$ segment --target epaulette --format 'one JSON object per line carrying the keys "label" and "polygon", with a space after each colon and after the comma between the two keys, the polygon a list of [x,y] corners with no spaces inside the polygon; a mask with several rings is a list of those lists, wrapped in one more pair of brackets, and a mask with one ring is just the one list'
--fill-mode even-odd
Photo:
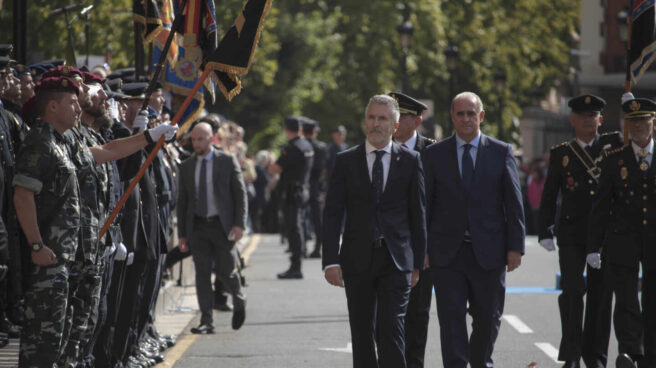
{"label": "epaulette", "polygon": [[613,131],[611,132],[602,133],[600,136],[605,136],[618,135],[621,133],[617,131]]}
{"label": "epaulette", "polygon": [[609,150],[604,150],[603,152],[605,157],[607,157],[616,153],[620,152],[624,149],[624,145],[623,147],[621,147]]}
{"label": "epaulette", "polygon": [[432,138],[426,137],[427,140],[430,144],[438,142],[436,140]]}
{"label": "epaulette", "polygon": [[563,142],[559,144],[552,146],[551,149],[552,150],[565,146],[567,146],[569,143],[569,141],[564,141],[566,142]]}

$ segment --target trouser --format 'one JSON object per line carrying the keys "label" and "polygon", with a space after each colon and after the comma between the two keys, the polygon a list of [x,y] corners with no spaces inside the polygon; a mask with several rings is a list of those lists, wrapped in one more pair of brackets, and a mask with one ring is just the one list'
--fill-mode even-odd
{"label": "trouser", "polygon": [[[562,336],[558,359],[562,361],[578,360],[582,357],[587,367],[605,367],[607,362],[607,356],[611,326],[612,291],[606,279],[604,270],[598,270],[587,266],[587,280],[584,280],[584,271],[586,267],[586,253],[584,244],[571,246],[560,246],[559,251],[559,261],[561,273],[561,283],[562,293],[558,298],[561,320]],[[585,320],[583,298],[586,294],[585,313]],[[602,262],[605,268],[606,262]]]}
{"label": "trouser", "polygon": [[201,312],[201,324],[213,325],[213,313],[214,293],[212,289],[211,274],[214,266],[216,277],[220,278],[225,288],[232,296],[235,309],[240,309],[244,307],[245,297],[242,291],[240,278],[237,265],[237,259],[235,243],[229,240],[217,216],[206,220],[195,218],[193,231],[190,237],[190,243],[196,274],[196,288],[198,301]]}
{"label": "trouser", "polygon": [[315,245],[314,252],[319,252],[321,249],[323,237],[322,234],[322,215],[323,211],[321,199],[321,193],[318,187],[318,184],[311,184],[310,189],[310,196],[309,203],[310,215],[315,235]]}
{"label": "trouser", "polygon": [[418,282],[411,290],[405,321],[405,350],[406,360],[408,368],[419,368],[424,367],[424,358],[427,339],[430,310],[433,288],[433,279],[431,269],[427,269],[420,272],[420,277]]}
{"label": "trouser", "polygon": [[289,246],[291,251],[290,262],[291,260],[290,270],[297,271],[301,271],[301,264],[302,254],[304,250],[305,239],[303,233],[302,225],[303,221],[301,208],[298,204],[292,203],[285,203],[283,207],[284,218],[285,234],[289,242]]}
{"label": "trouser", "polygon": [[19,361],[19,368],[35,368],[52,367],[59,359],[61,353],[66,315],[69,304],[69,281],[71,262],[65,261],[61,258],[57,258],[56,263],[52,265],[44,267],[33,265],[28,278],[28,282],[25,294],[25,305],[26,317],[24,321],[20,340]]}
{"label": "trouser", "polygon": [[94,324],[95,326],[92,331],[90,328],[85,335],[85,339],[82,341],[88,341],[81,352],[88,366],[93,367],[95,358],[94,357],[95,346],[98,341],[106,323],[108,318],[108,297],[112,283],[112,278],[114,270],[114,262],[115,254],[112,254],[105,257],[105,265],[102,277],[102,285],[100,295],[100,299],[97,317],[95,323],[90,323],[90,325]]}
{"label": "trouser", "polygon": [[370,272],[362,274],[354,274],[344,273],[344,278],[353,348],[353,368],[387,367],[392,368],[406,368],[405,356],[404,327],[404,320],[407,308],[411,285],[411,271],[398,271],[386,246],[373,249]]}

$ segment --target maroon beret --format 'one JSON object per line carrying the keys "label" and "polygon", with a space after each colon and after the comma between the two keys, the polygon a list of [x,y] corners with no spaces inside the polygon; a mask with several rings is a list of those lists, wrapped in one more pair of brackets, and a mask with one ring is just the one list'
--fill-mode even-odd
{"label": "maroon beret", "polygon": [[74,78],[75,74],[83,78],[84,77],[81,71],[77,69],[70,66],[65,65],[63,66],[59,66],[56,68],[51,69],[47,71],[42,74],[42,78],[59,77],[65,77]]}
{"label": "maroon beret", "polygon": [[83,71],[82,73],[85,85],[86,84],[97,83],[102,85],[102,79],[95,74],[89,72],[85,72]]}
{"label": "maroon beret", "polygon": [[67,77],[50,77],[42,79],[36,84],[35,89],[35,94],[39,94],[41,92],[65,92],[74,93],[79,96],[79,88],[75,81],[71,78]]}

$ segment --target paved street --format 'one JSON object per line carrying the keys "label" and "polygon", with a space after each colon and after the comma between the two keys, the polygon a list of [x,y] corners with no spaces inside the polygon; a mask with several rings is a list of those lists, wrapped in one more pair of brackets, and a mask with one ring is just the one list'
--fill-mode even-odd
{"label": "paved street", "polygon": [[[277,236],[262,235],[249,260],[249,268],[245,271],[249,285],[246,323],[239,332],[230,329],[230,313],[216,313],[215,318],[216,334],[207,336],[188,335],[189,346],[174,363],[175,368],[230,367],[346,367],[351,365],[350,340],[345,297],[343,289],[330,286],[324,281],[319,260],[305,260],[303,266],[305,279],[297,281],[278,281],[275,274],[284,270],[289,263]],[[555,360],[560,336],[560,329],[557,305],[557,292],[553,291],[558,267],[556,253],[549,253],[538,246],[535,237],[528,239],[527,253],[519,270],[509,274],[507,278],[508,290],[504,319],[494,356],[497,367],[525,367],[535,361],[537,367],[559,367]],[[427,367],[442,367],[439,347],[439,332],[435,308],[432,307],[427,354]],[[612,335],[609,361],[614,362],[617,346]],[[190,325],[198,323],[195,318]]]}

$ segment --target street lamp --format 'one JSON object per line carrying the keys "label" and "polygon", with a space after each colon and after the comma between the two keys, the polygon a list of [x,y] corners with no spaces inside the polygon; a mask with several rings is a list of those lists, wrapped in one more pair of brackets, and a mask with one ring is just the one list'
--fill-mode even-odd
{"label": "street lamp", "polygon": [[[446,65],[449,72],[449,107],[451,102],[451,101],[455,95],[455,72],[457,67],[459,54],[458,48],[456,46],[449,44],[445,50],[444,54],[446,58]],[[451,134],[451,124],[450,119],[446,119],[444,135],[447,136]]]}
{"label": "street lamp", "polygon": [[399,39],[402,51],[402,58],[401,62],[402,74],[402,92],[406,94],[408,87],[407,62],[407,55],[409,50],[414,29],[412,23],[408,20],[407,15],[402,24],[396,27],[396,29],[399,35]]}
{"label": "street lamp", "polygon": [[621,42],[626,43],[628,40],[628,22],[629,14],[627,9],[625,8],[618,13],[617,18],[617,24],[619,36]]}
{"label": "street lamp", "polygon": [[503,141],[504,137],[503,122],[504,100],[503,96],[505,90],[507,78],[505,70],[499,68],[494,75],[495,87],[499,97],[499,116],[497,124],[498,124],[498,139]]}

